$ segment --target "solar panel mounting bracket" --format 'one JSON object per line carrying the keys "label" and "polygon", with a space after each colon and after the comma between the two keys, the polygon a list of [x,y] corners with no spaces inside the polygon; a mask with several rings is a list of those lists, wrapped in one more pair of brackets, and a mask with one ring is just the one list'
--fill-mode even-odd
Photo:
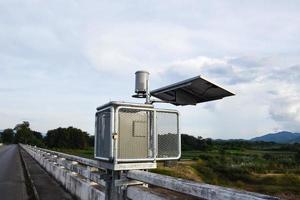
{"label": "solar panel mounting bracket", "polygon": [[[148,84],[149,78],[149,73],[144,71],[137,71],[136,74],[136,93],[138,94],[143,93],[146,97],[146,104],[161,103],[170,103],[177,106],[194,105],[205,102],[210,101],[222,99],[222,98],[234,95],[234,94],[226,90],[219,86],[204,79],[200,76],[196,76],[192,78],[188,79],[156,89],[149,92]],[[161,101],[151,100],[150,97],[155,97]]]}

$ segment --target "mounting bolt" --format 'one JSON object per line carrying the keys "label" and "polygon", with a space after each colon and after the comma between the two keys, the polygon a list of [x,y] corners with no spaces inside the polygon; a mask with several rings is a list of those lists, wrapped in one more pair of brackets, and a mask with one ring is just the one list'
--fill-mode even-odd
{"label": "mounting bolt", "polygon": [[118,139],[118,134],[117,133],[113,133],[112,136],[112,137],[114,140]]}

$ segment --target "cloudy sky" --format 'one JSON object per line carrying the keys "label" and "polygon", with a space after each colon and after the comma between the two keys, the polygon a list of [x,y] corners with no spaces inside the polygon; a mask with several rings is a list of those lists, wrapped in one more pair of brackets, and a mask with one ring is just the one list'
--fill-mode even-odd
{"label": "cloudy sky", "polygon": [[249,138],[265,133],[283,130],[300,131],[300,1],[261,1],[187,1],[160,0],[154,1],[87,1],[75,0],[57,1],[28,0],[24,1],[0,0],[0,129],[11,127],[24,120],[29,120],[32,128],[42,132],[59,127],[75,126],[93,134],[94,128],[94,115],[96,107],[112,100],[137,101],[129,96],[133,95],[134,83],[134,71],[141,69],[148,70],[151,74],[151,89],[194,76],[200,75],[234,92],[236,96],[217,101],[195,106],[175,107],[181,112],[183,133],[215,138]]}

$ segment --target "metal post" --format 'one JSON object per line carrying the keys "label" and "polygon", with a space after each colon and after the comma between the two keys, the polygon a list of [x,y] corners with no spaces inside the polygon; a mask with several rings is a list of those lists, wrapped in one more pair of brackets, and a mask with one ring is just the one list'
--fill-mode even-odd
{"label": "metal post", "polygon": [[107,170],[106,186],[105,197],[106,200],[121,200],[125,199],[123,194],[123,190],[122,190],[121,186],[116,184],[119,179],[120,181],[121,177],[121,171]]}
{"label": "metal post", "polygon": [[151,103],[150,97],[151,97],[149,89],[149,79],[147,79],[147,83],[145,84],[147,84],[146,95],[146,102],[144,103],[148,104],[152,104]]}
{"label": "metal post", "polygon": [[146,100],[145,104],[151,104],[150,96],[151,98],[149,91],[148,90],[146,96]]}

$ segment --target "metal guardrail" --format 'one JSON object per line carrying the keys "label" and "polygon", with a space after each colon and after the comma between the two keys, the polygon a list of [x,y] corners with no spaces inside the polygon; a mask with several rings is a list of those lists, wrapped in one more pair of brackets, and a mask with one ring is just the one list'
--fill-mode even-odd
{"label": "metal guardrail", "polygon": [[[169,199],[198,199],[221,200],[274,200],[279,198],[261,194],[249,192],[212,185],[200,183],[139,170],[124,171],[115,175],[113,171],[103,169],[103,163],[100,163],[96,160],[89,159],[49,150],[34,147],[26,145],[20,145],[26,151],[34,158],[68,190],[80,199],[130,199],[134,200],[147,199],[158,199],[162,200]],[[70,174],[69,178],[66,174]],[[93,195],[88,194],[93,192]],[[80,184],[77,184],[79,180]]]}

